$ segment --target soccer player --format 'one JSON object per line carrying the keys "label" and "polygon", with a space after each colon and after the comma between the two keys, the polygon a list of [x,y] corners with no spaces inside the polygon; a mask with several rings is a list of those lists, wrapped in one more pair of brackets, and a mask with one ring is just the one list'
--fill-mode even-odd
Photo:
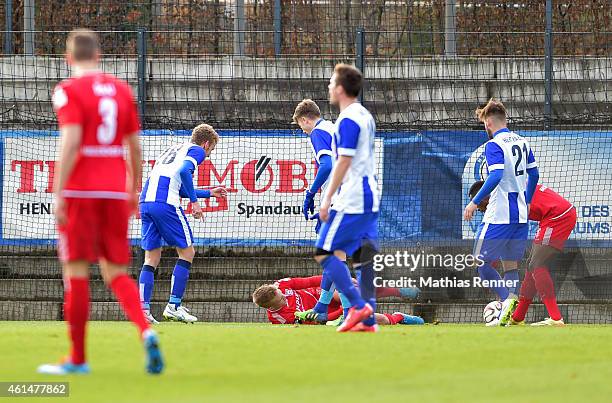
{"label": "soccer player", "polygon": [[172,146],[160,155],[143,188],[140,198],[140,208],[142,223],[141,231],[142,235],[141,245],[145,252],[145,260],[140,274],[139,281],[142,308],[149,323],[156,324],[158,323],[149,310],[154,284],[154,273],[161,260],[162,240],[177,249],[178,259],[173,271],[169,301],[163,312],[163,317],[168,320],[190,323],[197,321],[197,317],[189,313],[188,309],[181,304],[186,287],[192,262],[195,255],[192,231],[180,203],[181,197],[187,197],[191,202],[193,217],[200,220],[203,216],[202,209],[198,202],[198,198],[225,197],[227,193],[225,189],[220,187],[209,190],[194,189],[192,176],[195,170],[214,149],[220,137],[210,125],[202,124],[193,129],[190,141]]}
{"label": "soccer player", "polygon": [[539,177],[536,161],[528,143],[525,139],[507,128],[507,110],[501,102],[491,99],[485,107],[477,109],[476,113],[479,120],[483,122],[489,139],[485,146],[485,156],[489,174],[482,187],[464,209],[464,220],[471,220],[475,211],[484,198],[490,196],[487,210],[477,232],[473,255],[479,257],[484,262],[478,269],[479,277],[484,280],[501,280],[499,273],[491,266],[495,261],[501,261],[504,271],[504,280],[515,285],[511,287],[500,286],[492,287],[502,301],[502,310],[500,314],[499,325],[506,326],[518,304],[517,296],[519,279],[518,264],[524,254],[528,233],[528,211]]}
{"label": "soccer player", "polygon": [[[303,313],[313,308],[321,294],[322,290],[319,286],[322,276],[314,276],[303,278],[287,278],[279,280],[272,284],[265,284],[255,290],[253,294],[253,302],[257,305],[266,309],[269,321],[273,324],[291,324],[300,319],[299,313]],[[407,325],[424,324],[423,318],[397,312],[392,314],[375,314],[377,324],[384,325],[407,324]],[[342,311],[339,295],[336,291],[328,307],[327,317],[331,320],[327,323],[333,326],[335,319],[341,317]],[[397,288],[377,288],[377,298],[383,298],[387,296],[402,296]],[[304,321],[308,324],[321,323],[318,321]]]}
{"label": "soccer player", "polygon": [[[549,270],[550,262],[563,250],[564,246],[576,224],[577,216],[575,207],[568,201],[548,187],[538,184],[530,206],[528,218],[533,221],[539,221],[539,227],[534,240],[529,261],[529,266],[521,286],[518,305],[509,323],[511,325],[523,325],[526,313],[537,291],[549,314],[549,318],[531,325],[536,326],[563,326],[564,322],[557,304],[553,283]],[[472,199],[483,185],[484,181],[477,181],[470,188],[469,194]],[[478,205],[478,210],[486,213],[489,198],[485,197]]]}
{"label": "soccer player", "polygon": [[[344,64],[337,64],[328,86],[330,103],[339,107],[340,114],[336,122],[333,144],[335,161],[329,185],[322,199],[319,214],[323,224],[317,240],[315,258],[322,266],[325,273],[330,276],[338,291],[346,296],[352,305],[343,323],[336,329],[340,332],[353,331],[376,332],[378,328],[374,317],[375,307],[375,295],[373,259],[378,250],[377,241],[377,228],[380,193],[376,177],[375,144],[375,123],[371,114],[359,103],[357,98],[362,88],[363,82],[362,74],[357,68]],[[341,258],[346,255],[351,255],[356,267],[362,271],[359,281],[361,293],[354,286],[347,267]]]}
{"label": "soccer player", "polygon": [[[55,213],[59,231],[58,254],[62,263],[65,288],[64,315],[68,324],[71,352],[63,363],[42,365],[37,369],[41,373],[61,375],[73,373],[85,374],[90,372],[85,353],[86,326],[89,313],[89,263],[99,261],[102,277],[119,301],[128,318],[138,327],[147,355],[146,370],[150,373],[160,373],[164,367],[155,332],[151,330],[141,310],[137,286],[126,271],[130,258],[128,238],[128,219],[137,206],[136,190],[141,176],[141,151],[139,141],[139,123],[132,93],[127,83],[99,70],[100,47],[97,35],[89,30],[77,29],[68,34],[66,49],[66,59],[73,75],[56,86],[52,99],[58,121],[61,139],[59,159],[54,180]],[[130,168],[129,187],[124,150],[127,144]]]}
{"label": "soccer player", "polygon": [[[305,99],[297,105],[292,119],[308,136],[317,169],[317,174],[310,188],[306,192],[303,207],[303,213],[306,220],[311,219],[318,220],[314,231],[318,234],[321,224],[318,214],[313,215],[315,208],[314,199],[319,190],[325,191],[333,164],[332,139],[335,125],[329,121],[322,119],[320,110],[317,104],[310,99]],[[320,286],[322,290],[317,305],[303,313],[308,317],[308,321],[326,322],[329,318],[327,314],[329,305],[334,295],[335,287],[330,276],[324,271]],[[350,302],[344,295],[340,294],[343,309],[346,313],[350,307]],[[346,262],[346,254],[340,259]]]}

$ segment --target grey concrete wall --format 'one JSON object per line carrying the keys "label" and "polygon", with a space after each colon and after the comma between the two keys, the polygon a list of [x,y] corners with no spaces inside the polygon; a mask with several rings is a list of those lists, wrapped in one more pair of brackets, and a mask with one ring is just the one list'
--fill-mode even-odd
{"label": "grey concrete wall", "polygon": [[[230,126],[238,120],[247,123],[285,122],[291,116],[295,104],[304,97],[319,100],[326,114],[333,115],[327,104],[327,83],[336,59],[255,59],[226,57],[222,58],[199,58],[149,59],[147,66],[147,120],[157,126],[174,122],[189,124],[204,119]],[[365,74],[368,79],[365,92],[365,101],[381,124],[410,124],[417,122],[436,124],[452,124],[458,121],[472,122],[473,109],[492,96],[502,98],[510,108],[510,114],[517,119],[534,119],[542,116],[545,92],[544,79],[544,63],[542,59],[522,58],[495,59],[491,58],[415,58],[400,60],[367,60]],[[53,85],[69,74],[64,61],[58,58],[14,56],[0,59],[0,108],[3,122],[38,121],[54,122],[49,96]],[[607,115],[612,95],[612,58],[557,58],[554,63],[555,81],[553,96],[554,112],[559,117],[568,118],[596,113]],[[137,82],[136,58],[104,60],[103,69],[129,81],[135,89]]]}

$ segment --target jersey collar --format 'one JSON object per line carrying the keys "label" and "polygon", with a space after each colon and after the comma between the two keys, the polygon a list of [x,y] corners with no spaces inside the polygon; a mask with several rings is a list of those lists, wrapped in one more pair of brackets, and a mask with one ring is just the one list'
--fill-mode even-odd
{"label": "jersey collar", "polygon": [[493,137],[494,137],[499,134],[505,132],[509,132],[511,131],[507,128],[503,128],[501,129],[500,129],[494,133],[493,132]]}
{"label": "jersey collar", "polygon": [[321,118],[315,123],[314,127],[317,127],[323,120],[323,118]]}

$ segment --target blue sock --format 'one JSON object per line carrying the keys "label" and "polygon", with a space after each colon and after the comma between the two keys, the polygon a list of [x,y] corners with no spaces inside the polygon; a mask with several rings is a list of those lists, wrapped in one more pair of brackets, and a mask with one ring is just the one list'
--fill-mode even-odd
{"label": "blue sock", "polygon": [[346,296],[350,302],[352,306],[356,306],[360,310],[365,304],[358,291],[354,286],[345,262],[343,262],[333,255],[331,255],[325,258],[321,264],[324,270],[328,272],[332,279],[338,291]]}
{"label": "blue sock", "polygon": [[513,269],[515,270],[505,271],[503,279],[506,281],[513,281],[514,286],[512,286],[508,287],[509,293],[516,295],[514,296],[518,296],[518,292],[520,284],[519,278],[519,274],[518,269]]}
{"label": "blue sock", "polygon": [[[495,269],[485,262],[478,269],[479,277],[484,280],[501,280],[501,276]],[[490,287],[499,297],[502,301],[508,298],[509,290],[504,286],[498,286],[496,287]]]}
{"label": "blue sock", "polygon": [[316,312],[320,314],[326,314],[328,311],[328,306],[332,299],[335,288],[333,281],[331,277],[327,271],[323,271],[321,282],[321,295],[317,303],[313,309]]}
{"label": "blue sock", "polygon": [[[376,290],[374,284],[375,271],[374,271],[372,262],[364,264],[360,267],[361,274],[360,279],[359,285],[360,284],[361,295],[364,300],[370,304],[375,312],[376,306]],[[368,326],[372,326],[376,324],[374,313],[370,317],[363,321],[364,324]]]}
{"label": "blue sock", "polygon": [[144,264],[142,268],[140,273],[139,280],[139,287],[140,297],[142,309],[150,310],[150,303],[152,295],[154,283],[154,274],[155,268],[152,266]]}
{"label": "blue sock", "polygon": [[339,295],[340,297],[341,303],[343,310],[343,314],[345,318],[348,316],[348,311],[352,306],[349,299],[343,294],[340,293]]}
{"label": "blue sock", "polygon": [[171,295],[168,303],[174,304],[177,309],[181,304],[182,298],[184,294],[189,276],[189,271],[192,264],[186,260],[178,259],[173,272],[171,286]]}
{"label": "blue sock", "polygon": [[[343,308],[343,315],[345,319],[348,316],[348,312],[352,305],[349,300],[344,294],[340,293],[339,294],[341,300],[341,304]],[[346,269],[350,277],[351,277],[350,268],[349,270],[348,264],[345,262]],[[356,276],[357,278],[358,283],[359,281],[360,271],[357,270],[358,276]]]}

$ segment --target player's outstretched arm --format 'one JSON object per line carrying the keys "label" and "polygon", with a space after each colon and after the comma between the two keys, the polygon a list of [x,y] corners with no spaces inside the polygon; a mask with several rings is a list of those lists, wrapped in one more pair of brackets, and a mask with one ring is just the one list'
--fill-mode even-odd
{"label": "player's outstretched arm", "polygon": [[279,284],[282,281],[285,288],[290,288],[294,290],[298,290],[315,287],[319,287],[321,282],[322,276],[318,275],[319,276],[304,277],[288,278],[279,280]]}
{"label": "player's outstretched arm", "polygon": [[[227,191],[225,188],[221,187],[217,187],[210,190],[204,189],[195,189],[197,199],[203,198],[218,197],[226,197],[227,195]],[[181,193],[181,197],[188,197],[188,196]]]}

